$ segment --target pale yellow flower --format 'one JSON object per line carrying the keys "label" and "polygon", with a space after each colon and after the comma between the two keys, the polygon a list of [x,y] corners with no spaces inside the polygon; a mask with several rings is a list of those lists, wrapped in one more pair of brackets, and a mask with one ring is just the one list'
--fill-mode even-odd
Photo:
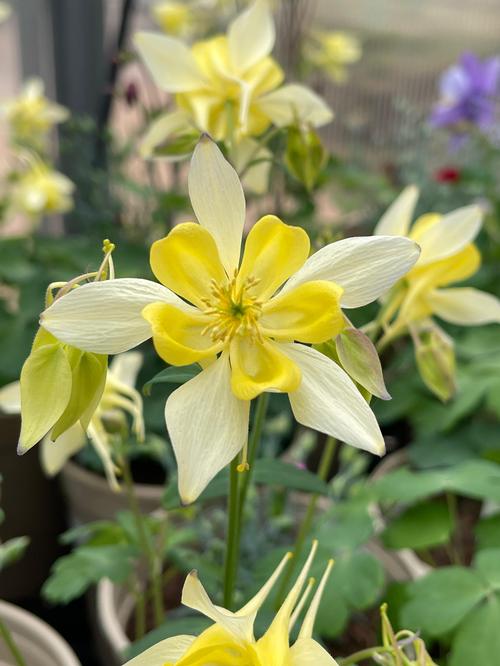
{"label": "pale yellow flower", "polygon": [[[332,113],[324,101],[310,89],[298,84],[281,85],[285,74],[270,55],[276,39],[273,18],[266,0],[257,0],[231,23],[226,34],[198,42],[191,47],[177,39],[159,34],[144,32],[136,34],[135,44],[158,86],[176,97],[175,128],[170,128],[163,115],[155,124],[156,141],[161,144],[173,129],[179,132],[178,123],[183,117],[186,131],[195,128],[201,132],[208,132],[214,139],[237,142],[244,137],[258,136],[272,125],[285,126],[297,121],[314,126],[322,125],[332,120]],[[159,130],[161,121],[166,123],[161,137]]]}
{"label": "pale yellow flower", "polygon": [[9,124],[12,139],[13,143],[33,148],[41,151],[45,146],[47,135],[53,126],[66,120],[69,115],[67,109],[50,101],[44,94],[44,82],[38,78],[33,78],[26,82],[20,95],[2,105],[3,112]]}
{"label": "pale yellow flower", "polygon": [[140,279],[119,279],[84,285],[61,297],[42,314],[42,326],[69,344],[98,353],[120,353],[152,337],[158,354],[170,364],[183,365],[199,362],[205,369],[170,395],[166,405],[166,422],[178,464],[180,493],[184,502],[194,501],[212,478],[244,448],[248,433],[250,400],[265,391],[287,392],[297,421],[358,447],[381,454],[385,444],[374,415],[350,378],[336,363],[307,344],[324,342],[337,334],[345,325],[341,308],[360,307],[380,297],[416,262],[419,247],[410,240],[385,237],[350,238],[328,245],[309,258],[310,242],[305,232],[270,215],[261,218],[249,233],[241,262],[240,257],[245,214],[245,198],[237,175],[214,142],[204,138],[194,151],[189,178],[189,193],[199,223],[189,222],[176,226],[167,237],[152,244],[150,265],[161,284]]}
{"label": "pale yellow flower", "polygon": [[500,302],[494,295],[469,287],[448,287],[466,280],[479,271],[481,260],[479,250],[473,242],[482,225],[482,213],[480,208],[474,205],[461,208],[446,215],[431,213],[421,216],[411,227],[411,222],[419,193],[415,186],[408,186],[382,217],[375,230],[375,234],[406,236],[417,242],[421,248],[421,254],[415,266],[404,278],[386,305],[386,310],[393,315],[399,312],[390,327],[391,336],[405,331],[406,327],[434,315],[452,324],[465,325],[479,325],[496,322],[500,324]]}
{"label": "pale yellow flower", "polygon": [[72,209],[74,185],[65,175],[53,169],[46,164],[37,159],[32,161],[27,170],[22,173],[12,186],[10,193],[11,204],[14,209],[34,217],[52,213],[65,213]]}
{"label": "pale yellow flower", "polygon": [[298,578],[265,634],[256,641],[254,634],[254,623],[257,615],[290,557],[286,555],[271,577],[253,599],[237,612],[233,613],[212,603],[194,571],[188,575],[181,595],[183,605],[199,611],[215,623],[199,636],[180,635],[162,641],[128,662],[125,666],[336,666],[337,663],[313,637],[313,628],[323,592],[333,565],[332,559],[328,564],[303,621],[297,640],[291,646],[289,634],[314,582],[313,578],[306,584],[308,574],[318,543],[314,543],[308,558]]}
{"label": "pale yellow flower", "polygon": [[166,34],[180,36],[188,35],[192,31],[194,20],[194,9],[183,1],[168,0],[154,3],[151,11],[154,19],[160,27]]}
{"label": "pale yellow flower", "polygon": [[350,33],[339,31],[333,31],[329,32],[317,32],[313,34],[310,40],[306,45],[306,56],[312,64],[324,70],[337,82],[343,82],[347,77],[347,66],[359,61],[362,55],[362,49],[359,40]]}
{"label": "pale yellow flower", "polygon": [[0,23],[1,23],[7,20],[10,16],[12,12],[12,10],[9,4],[5,2],[0,2]]}

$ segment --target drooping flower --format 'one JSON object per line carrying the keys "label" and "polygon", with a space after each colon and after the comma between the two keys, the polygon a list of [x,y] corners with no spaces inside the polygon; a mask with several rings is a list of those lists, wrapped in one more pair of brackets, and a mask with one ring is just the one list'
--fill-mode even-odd
{"label": "drooping flower", "polygon": [[310,40],[306,43],[305,54],[307,59],[316,67],[323,69],[335,82],[340,83],[345,81],[347,77],[347,66],[359,61],[362,55],[362,50],[360,42],[356,37],[349,33],[341,31],[316,31],[311,36]]}
{"label": "drooping flower", "polygon": [[84,285],[60,298],[41,315],[42,326],[69,344],[98,353],[120,353],[152,337],[157,352],[168,363],[181,366],[198,362],[205,370],[172,393],[166,403],[166,422],[178,464],[180,493],[184,502],[194,501],[218,471],[231,461],[244,447],[248,433],[249,406],[251,399],[266,391],[289,393],[292,409],[298,422],[380,455],[385,444],[374,415],[346,373],[334,361],[307,345],[331,339],[345,327],[341,307],[360,307],[380,297],[416,262],[419,247],[408,239],[384,237],[350,238],[328,245],[309,258],[310,242],[303,229],[288,225],[271,214],[260,219],[249,233],[240,264],[241,241],[245,217],[245,198],[237,175],[213,141],[204,137],[195,150],[189,176],[190,198],[199,223],[182,223],[151,247],[151,268],[162,285],[146,280],[125,278]]}
{"label": "drooping flower", "polygon": [[480,325],[495,322],[500,323],[500,302],[494,295],[469,287],[448,287],[452,284],[466,280],[478,271],[481,261],[480,253],[473,241],[480,230],[482,222],[482,210],[475,205],[460,208],[446,215],[431,213],[421,216],[411,227],[411,222],[419,193],[416,187],[408,186],[400,195],[381,218],[375,230],[375,234],[406,236],[418,242],[421,248],[421,254],[416,264],[400,283],[387,309],[393,315],[398,314],[390,328],[393,336],[405,331],[409,325],[435,315],[449,323],[461,325]]}
{"label": "drooping flower", "polygon": [[430,121],[435,127],[449,127],[460,131],[464,123],[473,125],[482,130],[488,130],[495,120],[497,100],[500,78],[500,57],[493,57],[482,60],[472,53],[464,53],[457,64],[446,70],[440,79],[440,92],[441,98],[433,110]]}
{"label": "drooping flower", "polygon": [[34,158],[27,170],[22,173],[12,186],[9,195],[11,204],[14,210],[19,211],[34,218],[38,217],[44,214],[68,212],[73,206],[73,198],[74,184],[63,174],[54,170],[39,159]]}
{"label": "drooping flower", "polygon": [[[50,435],[46,435],[41,442],[41,462],[45,473],[52,477],[58,474],[68,460],[85,446],[88,438],[95,449],[101,461],[109,483],[113,490],[120,490],[116,475],[117,470],[111,454],[110,435],[106,427],[111,421],[123,429],[127,427],[126,417],[128,413],[132,418],[132,430],[140,441],[144,438],[144,424],[142,412],[142,398],[134,388],[135,380],[142,361],[142,355],[137,352],[128,352],[114,358],[107,373],[104,390],[85,430],[81,422],[77,421],[53,440]],[[0,410],[9,413],[21,414],[21,382],[13,382],[0,389]]]}
{"label": "drooping flower", "polygon": [[3,104],[1,108],[9,125],[11,140],[14,144],[42,151],[46,148],[47,135],[53,126],[66,120],[70,114],[67,109],[50,101],[44,94],[44,82],[38,78],[32,78],[25,83],[23,90],[19,96]]}
{"label": "drooping flower", "polygon": [[297,640],[290,646],[289,633],[313,584],[313,579],[306,585],[307,578],[317,547],[315,541],[308,558],[295,583],[265,634],[256,641],[254,634],[254,624],[257,614],[292,554],[286,555],[270,578],[256,596],[237,612],[233,613],[212,603],[194,571],[188,575],[181,595],[183,605],[198,611],[213,620],[214,624],[197,637],[186,635],[176,636],[162,641],[128,662],[127,666],[336,666],[336,662],[312,636],[314,624],[324,590],[333,564],[332,559],[328,564],[304,618]]}
{"label": "drooping flower", "polygon": [[141,151],[144,157],[151,156],[155,147],[159,146],[173,136],[192,133],[194,129],[199,132],[207,132],[216,140],[226,141],[235,162],[242,159],[243,154],[250,154],[254,161],[266,156],[258,151],[259,146],[252,138],[260,135],[273,125],[280,127],[301,123],[316,127],[326,124],[332,119],[332,112],[323,100],[310,89],[300,84],[283,84],[284,72],[270,55],[275,42],[275,29],[273,19],[266,0],[256,0],[230,24],[226,35],[219,35],[196,43],[190,48],[183,42],[175,38],[151,32],[139,32],[135,38],[135,45],[158,86],[164,90],[175,95],[177,109],[159,117],[154,121],[144,139]]}

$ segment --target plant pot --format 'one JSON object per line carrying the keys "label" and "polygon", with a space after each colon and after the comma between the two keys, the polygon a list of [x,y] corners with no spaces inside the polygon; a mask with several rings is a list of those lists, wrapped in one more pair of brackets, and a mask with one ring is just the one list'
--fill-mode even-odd
{"label": "plant pot", "polygon": [[57,536],[66,529],[63,503],[58,480],[45,477],[40,465],[38,447],[34,447],[23,456],[18,456],[16,451],[19,438],[21,421],[19,415],[0,414],[0,471],[2,476],[0,505],[5,513],[5,520],[0,526],[0,540],[5,541],[13,537],[26,536],[30,537],[30,543],[23,558],[4,571],[0,573],[0,598],[15,601],[37,595],[41,586],[48,575],[52,564],[62,552]]}
{"label": "plant pot", "polygon": [[[16,644],[26,661],[27,666],[82,666],[71,648],[66,642],[54,629],[34,615],[8,602],[0,601],[0,618],[9,630]],[[0,638],[0,666],[15,666],[14,661],[4,642]]]}
{"label": "plant pot", "polygon": [[[61,477],[64,492],[68,501],[70,518],[73,523],[80,524],[113,518],[117,512],[129,509],[125,492],[114,492],[109,486],[105,478],[91,471],[72,461],[68,461],[62,470]],[[164,490],[164,485],[135,484],[135,491],[142,513],[147,514],[157,510],[161,505],[161,501]]]}

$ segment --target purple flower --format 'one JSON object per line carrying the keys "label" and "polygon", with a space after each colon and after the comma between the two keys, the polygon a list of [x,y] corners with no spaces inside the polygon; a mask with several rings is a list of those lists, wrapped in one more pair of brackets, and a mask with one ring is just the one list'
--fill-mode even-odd
{"label": "purple flower", "polygon": [[493,57],[482,60],[472,53],[464,53],[457,64],[451,67],[443,73],[440,82],[440,90],[441,98],[431,114],[430,121],[434,127],[448,127],[466,123],[475,125],[482,131],[489,129],[495,121],[495,113],[500,75],[500,57]]}

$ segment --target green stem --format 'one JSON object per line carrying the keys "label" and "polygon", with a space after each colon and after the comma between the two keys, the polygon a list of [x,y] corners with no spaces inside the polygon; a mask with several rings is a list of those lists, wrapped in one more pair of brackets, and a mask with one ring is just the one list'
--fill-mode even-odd
{"label": "green stem", "polygon": [[[320,496],[318,493],[311,495],[307,509],[298,531],[293,551],[293,556],[290,560],[287,566],[280,585],[276,599],[276,608],[280,607],[285,597],[301,553],[306,539],[311,529],[315,514],[316,506]],[[321,480],[326,481],[335,453],[337,446],[337,440],[332,437],[328,437],[323,450],[317,474]]]}
{"label": "green stem", "polygon": [[269,393],[262,393],[257,400],[254,422],[253,427],[248,446],[248,470],[243,473],[240,490],[239,499],[239,513],[240,529],[243,519],[243,512],[253,472],[257,451],[260,441],[265,420],[269,401]]}
{"label": "green stem", "polygon": [[15,661],[16,666],[27,666],[27,664],[15,642],[9,630],[2,620],[0,620],[0,636],[3,640]]}
{"label": "green stem", "polygon": [[232,608],[237,572],[239,553],[240,520],[239,497],[239,474],[238,469],[239,460],[237,455],[230,464],[230,481],[228,501],[228,524],[226,540],[226,552],[224,582],[224,607],[229,610]]}
{"label": "green stem", "polygon": [[134,485],[129,464],[126,455],[122,455],[121,465],[130,508],[132,515],[133,515],[142,550],[146,558],[148,564],[150,581],[152,589],[153,609],[155,621],[155,625],[158,626],[163,622],[165,613],[163,602],[161,579],[161,561],[158,561],[153,544],[151,542],[145,523],[135,492]]}
{"label": "green stem", "polygon": [[376,647],[370,648],[359,651],[355,653],[346,658],[338,660],[340,666],[348,666],[357,664],[362,661],[372,658],[378,654],[389,653],[393,653],[392,647],[378,646]]}
{"label": "green stem", "polygon": [[460,522],[458,511],[457,498],[452,492],[446,492],[446,499],[449,512],[453,528],[449,544],[449,555],[453,564],[458,565],[462,564],[461,554],[454,538],[459,536]]}

